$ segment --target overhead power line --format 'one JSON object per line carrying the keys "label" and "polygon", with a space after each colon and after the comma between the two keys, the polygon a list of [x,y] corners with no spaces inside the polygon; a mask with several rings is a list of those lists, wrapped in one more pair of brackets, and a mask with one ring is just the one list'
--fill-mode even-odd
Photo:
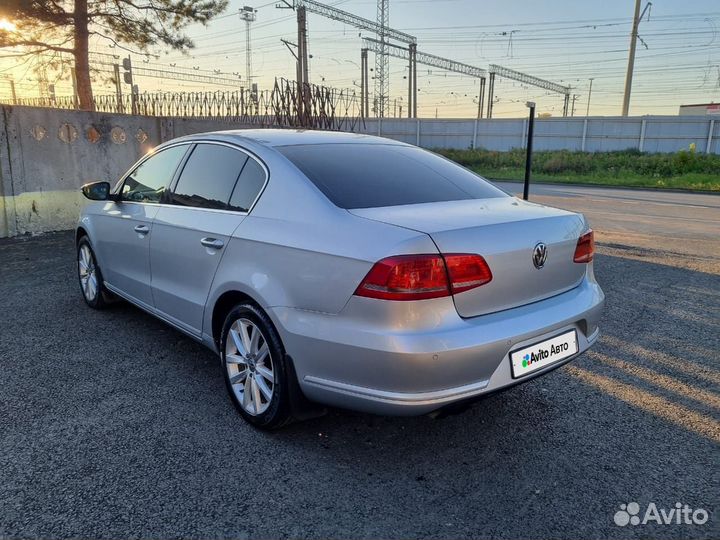
{"label": "overhead power line", "polygon": [[305,7],[308,12],[314,13],[349,25],[361,29],[371,31],[379,36],[382,32],[389,39],[409,44],[412,43],[418,43],[416,37],[404,32],[388,27],[383,28],[377,21],[372,21],[345,11],[333,6],[329,6],[313,0],[294,0],[294,7]]}
{"label": "overhead power line", "polygon": [[495,74],[502,77],[511,79],[562,94],[569,94],[571,90],[569,86],[565,86],[546,80],[501,66],[494,64],[490,64],[489,71],[491,74]]}
{"label": "overhead power line", "polygon": [[[133,75],[137,76],[193,82],[223,86],[231,86],[236,88],[240,86],[240,78],[236,79],[221,76],[221,73],[204,70],[186,70],[183,68],[170,68],[161,65],[151,64],[147,67],[141,66],[134,64],[132,68]],[[90,53],[90,59],[93,64],[112,68],[119,63],[120,59],[110,55],[99,53]]]}
{"label": "overhead power line", "polygon": [[489,66],[490,77],[488,101],[488,118],[492,117],[493,98],[494,90],[495,77],[498,76],[515,80],[519,82],[535,86],[564,95],[563,116],[567,116],[571,87],[565,86],[501,66],[493,64]]}
{"label": "overhead power line", "polygon": [[394,44],[384,43],[378,40],[370,38],[364,38],[364,47],[377,53],[384,48],[389,55],[410,61],[409,86],[408,104],[413,106],[413,116],[416,112],[417,103],[416,64],[418,63],[479,78],[481,82],[478,100],[478,118],[482,118],[482,113],[485,89],[486,71],[480,68],[417,50],[414,43],[407,49]]}
{"label": "overhead power line", "polygon": [[[485,78],[487,74],[486,70],[481,68],[459,62],[428,53],[422,52],[418,50],[416,53],[418,63],[479,78]],[[409,59],[409,50],[393,44],[388,44],[392,55],[405,60]],[[380,41],[372,38],[366,37],[362,39],[365,47],[374,52],[379,48]]]}

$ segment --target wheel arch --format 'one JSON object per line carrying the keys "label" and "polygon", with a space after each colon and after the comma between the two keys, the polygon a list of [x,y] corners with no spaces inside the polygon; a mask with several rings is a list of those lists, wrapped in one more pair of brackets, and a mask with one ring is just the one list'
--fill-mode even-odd
{"label": "wheel arch", "polygon": [[77,245],[82,237],[86,235],[89,239],[89,234],[85,228],[85,227],[81,225],[76,228],[75,240],[75,244]]}
{"label": "wheel arch", "polygon": [[228,313],[237,305],[243,303],[250,303],[267,314],[267,311],[252,297],[246,293],[235,289],[231,289],[224,292],[217,298],[213,305],[211,319],[210,318],[211,328],[211,337],[219,351],[220,345],[220,341],[223,324]]}
{"label": "wheel arch", "polygon": [[250,295],[237,289],[229,289],[219,295],[213,306],[210,322],[213,341],[219,353],[221,348],[220,342],[223,325],[228,314],[236,305],[244,303],[250,303],[267,316],[269,322],[277,333],[285,356],[289,386],[288,390],[290,402],[291,418],[302,420],[319,417],[325,414],[326,409],[322,406],[309,401],[301,388],[293,359],[286,350],[284,340],[272,313],[266,309]]}

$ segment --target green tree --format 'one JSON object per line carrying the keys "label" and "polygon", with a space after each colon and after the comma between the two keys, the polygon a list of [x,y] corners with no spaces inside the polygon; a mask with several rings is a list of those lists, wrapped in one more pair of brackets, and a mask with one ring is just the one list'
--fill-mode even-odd
{"label": "green tree", "polygon": [[92,36],[98,36],[115,45],[133,47],[143,52],[154,46],[164,46],[179,50],[184,50],[194,47],[193,42],[182,32],[188,24],[199,22],[205,24],[225,10],[229,0],[3,0],[0,4],[0,19],[6,19],[10,24],[0,25],[0,48],[19,47],[17,55],[35,55],[48,52],[67,53],[73,56],[79,104],[82,109],[93,110],[93,99],[89,57],[89,41]]}

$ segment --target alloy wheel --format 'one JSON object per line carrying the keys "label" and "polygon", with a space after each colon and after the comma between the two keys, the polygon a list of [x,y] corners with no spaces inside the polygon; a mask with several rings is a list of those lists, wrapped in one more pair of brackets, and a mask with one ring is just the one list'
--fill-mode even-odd
{"label": "alloy wheel", "polygon": [[84,296],[88,302],[93,302],[96,298],[98,294],[98,287],[97,270],[91,250],[87,245],[82,245],[79,250],[78,257],[79,276]]}
{"label": "alloy wheel", "polygon": [[234,321],[229,330],[225,347],[225,363],[230,384],[237,399],[247,413],[254,416],[259,415],[266,411],[272,401],[275,383],[275,376],[273,362],[269,349],[267,341],[258,326],[248,319],[241,318]]}

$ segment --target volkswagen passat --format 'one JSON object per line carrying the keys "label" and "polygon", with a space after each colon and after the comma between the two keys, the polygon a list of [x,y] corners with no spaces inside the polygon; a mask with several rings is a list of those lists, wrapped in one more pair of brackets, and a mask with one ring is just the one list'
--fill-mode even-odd
{"label": "volkswagen passat", "polygon": [[466,169],[433,153],[399,142],[357,134],[279,130],[254,130],[209,133],[179,138],[158,147],[132,167],[113,188],[106,181],[85,185],[82,192],[91,200],[82,213],[77,230],[78,271],[82,292],[89,307],[102,308],[114,297],[124,298],[219,353],[229,394],[242,416],[254,425],[271,429],[301,415],[309,402],[379,413],[408,415],[426,413],[540,376],[578,356],[596,340],[604,296],[593,275],[593,234],[582,215],[516,199]]}

